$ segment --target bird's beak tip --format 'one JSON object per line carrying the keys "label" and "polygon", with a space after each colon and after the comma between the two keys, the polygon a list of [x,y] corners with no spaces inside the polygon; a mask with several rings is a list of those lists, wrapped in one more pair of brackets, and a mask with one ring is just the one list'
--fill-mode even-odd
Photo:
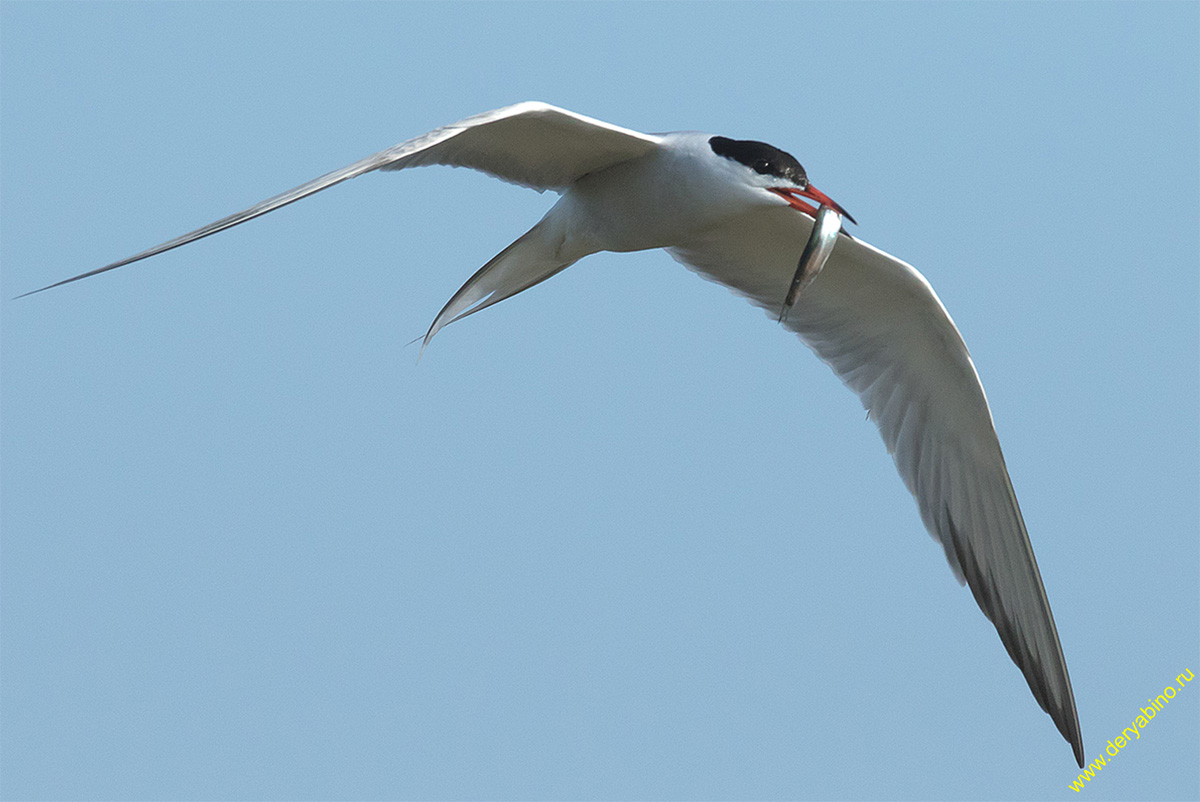
{"label": "bird's beak tip", "polygon": [[832,208],[854,225],[858,225],[856,219],[851,215],[839,204],[824,193],[810,184],[803,190],[799,194],[816,201],[820,204],[828,206]]}

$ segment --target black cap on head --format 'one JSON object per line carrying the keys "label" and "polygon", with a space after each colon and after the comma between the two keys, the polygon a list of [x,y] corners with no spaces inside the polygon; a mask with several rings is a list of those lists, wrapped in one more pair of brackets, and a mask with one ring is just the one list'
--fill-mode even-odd
{"label": "black cap on head", "polygon": [[709,139],[709,145],[717,155],[734,160],[761,174],[773,176],[790,181],[798,186],[806,187],[808,182],[805,170],[791,154],[762,142],[750,140],[735,140],[719,136],[714,136]]}

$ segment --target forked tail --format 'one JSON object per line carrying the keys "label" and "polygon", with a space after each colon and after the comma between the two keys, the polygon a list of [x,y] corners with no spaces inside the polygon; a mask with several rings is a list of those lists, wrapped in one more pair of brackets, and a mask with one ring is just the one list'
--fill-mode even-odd
{"label": "forked tail", "polygon": [[571,258],[565,261],[561,255],[561,237],[552,233],[555,228],[544,219],[508,246],[477,271],[450,299],[436,317],[422,341],[422,353],[435,334],[448,324],[479,311],[536,285],[573,264],[579,257]]}

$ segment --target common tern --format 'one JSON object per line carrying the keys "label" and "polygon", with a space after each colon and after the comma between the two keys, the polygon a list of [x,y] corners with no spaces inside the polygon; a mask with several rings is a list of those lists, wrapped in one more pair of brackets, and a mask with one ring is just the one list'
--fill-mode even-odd
{"label": "common tern", "polygon": [[[927,280],[911,266],[839,229],[845,210],[810,183],[802,165],[789,153],[764,143],[693,132],[643,134],[540,102],[524,102],[464,119],[409,140],[140,253],[34,291],[39,292],[148,258],[242,223],[362,174],[429,165],[468,167],[538,191],[553,190],[561,197],[539,222],[478,270],[447,302],[424,335],[422,350],[444,326],[536,285],[588,255],[602,251],[627,252],[660,248],[701,276],[731,288],[789,328],[855,392],[878,427],[905,485],[915,498],[925,526],[941,546],[957,580],[968,585],[1043,709],[1049,714],[1083,767],[1082,738],[1067,668],[1046,594],[977,372],[960,333]],[[819,207],[825,219],[806,249]],[[805,276],[805,259],[816,265]]]}

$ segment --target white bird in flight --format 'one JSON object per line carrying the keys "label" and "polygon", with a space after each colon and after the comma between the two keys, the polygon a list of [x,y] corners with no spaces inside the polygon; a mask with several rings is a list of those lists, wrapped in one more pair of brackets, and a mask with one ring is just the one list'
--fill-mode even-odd
{"label": "white bird in flight", "polygon": [[[562,196],[540,221],[481,268],[454,294],[429,327],[422,348],[443,326],[532,287],[588,255],[602,251],[626,252],[660,248],[705,278],[723,284],[780,319],[857,394],[877,426],[930,534],[940,542],[957,580],[968,585],[1037,699],[1084,765],[1083,746],[1073,694],[1057,631],[977,372],[957,328],[927,280],[911,266],[825,223],[806,249],[818,210],[803,199],[848,217],[837,204],[810,184],[794,156],[764,143],[693,132],[643,134],[539,102],[525,102],[464,119],[402,143],[133,256],[34,291],[39,292],[154,256],[242,223],[364,173],[428,165],[467,167],[540,191],[553,190]],[[815,249],[823,260],[802,281],[796,258]]]}

